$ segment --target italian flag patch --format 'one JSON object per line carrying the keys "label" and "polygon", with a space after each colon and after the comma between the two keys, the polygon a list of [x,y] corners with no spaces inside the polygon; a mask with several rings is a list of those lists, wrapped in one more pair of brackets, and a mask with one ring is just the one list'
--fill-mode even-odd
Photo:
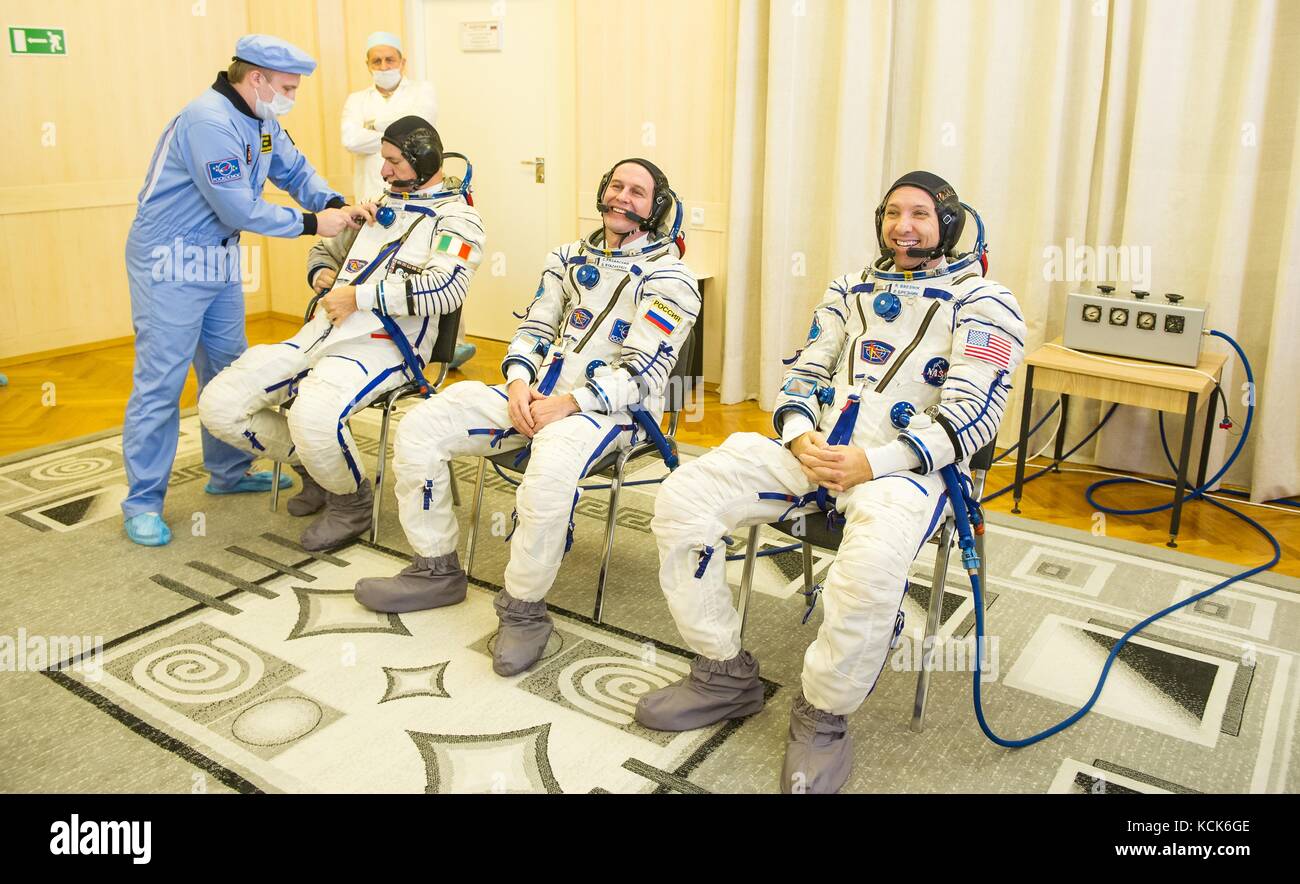
{"label": "italian flag patch", "polygon": [[449,234],[444,234],[435,242],[435,251],[452,255],[463,260],[469,260],[474,246],[457,237]]}

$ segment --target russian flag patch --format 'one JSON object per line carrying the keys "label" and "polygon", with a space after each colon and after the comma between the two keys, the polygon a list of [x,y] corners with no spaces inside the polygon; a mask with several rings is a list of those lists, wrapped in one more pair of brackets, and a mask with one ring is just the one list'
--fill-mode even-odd
{"label": "russian flag patch", "polygon": [[660,299],[654,298],[645,314],[648,321],[667,335],[671,335],[675,329],[682,321],[681,315]]}

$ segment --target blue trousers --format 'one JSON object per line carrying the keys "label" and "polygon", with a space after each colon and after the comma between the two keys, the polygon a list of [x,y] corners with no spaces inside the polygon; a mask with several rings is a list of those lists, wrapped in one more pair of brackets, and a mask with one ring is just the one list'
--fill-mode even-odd
{"label": "blue trousers", "polygon": [[[212,263],[206,263],[203,281],[184,280],[184,261],[170,257],[177,241],[151,242],[134,228],[125,248],[136,342],[133,385],[124,420],[123,451],[130,492],[121,505],[126,518],[147,512],[161,512],[179,438],[180,398],[191,363],[195,368],[200,392],[206,384],[247,349],[243,294],[241,289],[237,246],[222,273],[211,273]],[[202,430],[203,459],[216,487],[232,487],[250,466],[253,456],[219,441]]]}

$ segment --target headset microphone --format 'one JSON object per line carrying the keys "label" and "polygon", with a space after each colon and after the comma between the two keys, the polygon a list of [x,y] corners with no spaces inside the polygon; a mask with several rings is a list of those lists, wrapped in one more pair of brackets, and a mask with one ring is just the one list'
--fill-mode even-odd
{"label": "headset microphone", "polygon": [[645,225],[650,219],[639,215],[630,210],[612,206],[602,203],[598,203],[597,207],[599,212],[603,214],[607,212],[614,211],[623,215],[638,225]]}

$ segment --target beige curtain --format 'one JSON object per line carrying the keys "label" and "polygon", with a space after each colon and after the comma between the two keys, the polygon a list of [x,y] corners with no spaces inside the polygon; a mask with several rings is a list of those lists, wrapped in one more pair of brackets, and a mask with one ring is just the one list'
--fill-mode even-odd
{"label": "beige curtain", "polygon": [[[1228,479],[1252,486],[1257,499],[1300,491],[1295,379],[1300,355],[1289,334],[1300,330],[1300,156],[1296,148],[1300,81],[1287,66],[1300,47],[1300,4],[1262,0],[1110,0],[938,0],[911,2],[884,0],[751,0],[741,3],[722,401],[753,398],[769,408],[783,372],[780,360],[802,344],[811,310],[829,280],[876,258],[872,213],[885,185],[909,169],[926,168],[945,176],[982,215],[989,230],[991,276],[1014,290],[1026,314],[1030,349],[1061,334],[1066,294],[1109,280],[1061,278],[1049,256],[1072,245],[1123,246],[1150,256],[1150,288],[1210,303],[1210,325],[1238,337],[1253,361],[1258,407],[1251,445]],[[1153,416],[1123,408],[1097,442],[1079,453],[1109,466],[1164,472]],[[1099,404],[1077,402],[1065,433],[1074,441],[1098,420]],[[1234,418],[1244,418],[1239,368],[1227,376]],[[1014,438],[1020,411],[1014,399],[1004,423],[1003,444]],[[1175,416],[1167,424],[1175,453],[1182,422]],[[1222,459],[1226,434],[1218,433],[1212,464]],[[1043,393],[1036,415],[1055,400]]]}

